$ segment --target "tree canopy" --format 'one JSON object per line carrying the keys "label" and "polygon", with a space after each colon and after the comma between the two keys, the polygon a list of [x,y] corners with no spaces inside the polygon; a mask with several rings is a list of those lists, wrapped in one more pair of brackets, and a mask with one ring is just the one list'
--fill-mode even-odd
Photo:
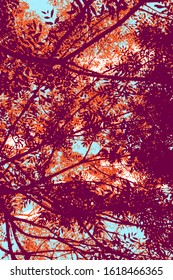
{"label": "tree canopy", "polygon": [[43,10],[40,15],[30,9],[27,2],[16,0],[1,0],[0,49],[0,77],[1,81],[0,114],[0,242],[1,258],[14,260],[31,259],[74,259],[81,260],[113,259],[122,260],[173,259],[173,207],[172,203],[173,187],[173,58],[173,6],[170,0],[157,1],[132,0],[96,0],[48,1],[53,7],[49,10]]}

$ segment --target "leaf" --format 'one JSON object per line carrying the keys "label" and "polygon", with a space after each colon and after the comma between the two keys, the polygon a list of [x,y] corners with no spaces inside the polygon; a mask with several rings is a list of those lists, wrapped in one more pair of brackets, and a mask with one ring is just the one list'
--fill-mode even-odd
{"label": "leaf", "polygon": [[59,17],[57,17],[55,21],[55,23],[56,25],[59,21]]}
{"label": "leaf", "polygon": [[51,22],[45,22],[46,24],[53,25],[53,23]]}
{"label": "leaf", "polygon": [[37,28],[36,24],[35,19],[33,22],[34,29],[36,30],[36,26]]}
{"label": "leaf", "polygon": [[78,10],[78,7],[73,3],[71,3],[72,8],[76,11]]}
{"label": "leaf", "polygon": [[49,16],[47,16],[43,18],[47,19],[51,19],[50,18]]}
{"label": "leaf", "polygon": [[159,4],[155,4],[154,6],[159,9],[161,9],[165,7],[165,6]]}
{"label": "leaf", "polygon": [[42,96],[42,97],[46,102],[51,103],[51,98],[49,97]]}
{"label": "leaf", "polygon": [[42,24],[40,22],[39,27],[40,32],[42,32]]}
{"label": "leaf", "polygon": [[46,12],[42,11],[40,11],[44,14],[46,14]]}
{"label": "leaf", "polygon": [[167,13],[168,11],[168,9],[164,9],[163,11],[162,9],[162,13]]}
{"label": "leaf", "polygon": [[100,15],[103,15],[105,8],[103,4],[101,10]]}
{"label": "leaf", "polygon": [[138,238],[137,237],[133,237],[133,241],[138,241]]}
{"label": "leaf", "polygon": [[54,13],[54,8],[51,12],[51,17],[53,17]]}
{"label": "leaf", "polygon": [[115,15],[115,9],[112,5],[111,7],[108,3],[107,7],[110,15],[113,16]]}
{"label": "leaf", "polygon": [[90,8],[93,13],[93,14],[97,15],[95,8],[92,6],[90,6]]}
{"label": "leaf", "polygon": [[39,41],[38,40],[40,36],[40,33],[37,33],[34,37],[35,41]]}
{"label": "leaf", "polygon": [[90,22],[92,17],[92,14],[90,9],[88,9],[87,14],[87,21]]}
{"label": "leaf", "polygon": [[[81,11],[83,7],[82,6],[81,2],[79,0],[75,0],[76,3],[80,9]],[[73,3],[72,4],[75,6]]]}
{"label": "leaf", "polygon": [[42,46],[45,45],[43,42],[38,42],[38,45]]}
{"label": "leaf", "polygon": [[70,15],[75,13],[75,11],[73,10],[69,11],[67,11],[68,15],[69,13]]}

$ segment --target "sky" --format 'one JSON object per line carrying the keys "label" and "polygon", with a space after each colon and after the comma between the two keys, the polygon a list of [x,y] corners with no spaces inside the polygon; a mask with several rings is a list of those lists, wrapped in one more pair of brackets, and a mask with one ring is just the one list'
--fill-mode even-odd
{"label": "sky", "polygon": [[35,11],[37,11],[38,14],[42,16],[43,14],[42,15],[41,11],[45,11],[50,10],[54,7],[53,6],[49,4],[47,0],[26,0],[23,2],[27,2],[29,4],[30,8],[30,10]]}

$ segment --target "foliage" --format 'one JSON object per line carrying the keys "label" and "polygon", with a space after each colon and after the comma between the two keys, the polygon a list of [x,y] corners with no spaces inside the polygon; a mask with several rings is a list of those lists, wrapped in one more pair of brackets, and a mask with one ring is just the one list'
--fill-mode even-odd
{"label": "foliage", "polygon": [[30,12],[25,2],[1,0],[2,13],[1,18],[1,30],[0,59],[1,63],[0,152],[0,205],[1,239],[0,247],[3,259],[164,259],[173,259],[172,232],[173,211],[172,206],[173,142],[173,130],[172,59],[173,17],[171,1],[156,1],[100,0],[90,0],[86,1],[74,0],[65,4],[61,1],[54,1],[52,11],[42,11],[42,17]]}

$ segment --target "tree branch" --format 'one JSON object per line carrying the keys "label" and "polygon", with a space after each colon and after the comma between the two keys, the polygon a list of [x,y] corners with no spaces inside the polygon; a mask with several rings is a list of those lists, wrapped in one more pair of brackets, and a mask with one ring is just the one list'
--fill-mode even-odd
{"label": "tree branch", "polygon": [[129,12],[121,19],[116,23],[98,35],[92,39],[88,42],[84,44],[84,45],[73,52],[65,57],[65,58],[63,59],[68,60],[82,52],[86,49],[91,46],[95,43],[99,41],[99,40],[103,38],[110,33],[118,28],[130,18],[141,6],[145,4],[146,0],[140,0],[135,6],[131,8]]}

